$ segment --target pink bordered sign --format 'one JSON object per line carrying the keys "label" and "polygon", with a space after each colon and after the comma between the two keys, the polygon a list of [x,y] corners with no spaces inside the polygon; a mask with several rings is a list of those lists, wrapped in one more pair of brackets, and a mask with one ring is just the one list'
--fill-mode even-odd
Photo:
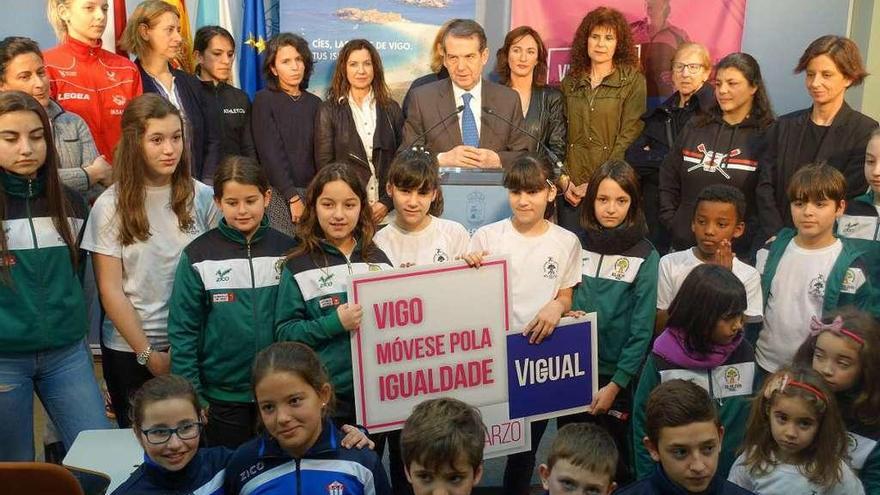
{"label": "pink bordered sign", "polygon": [[399,429],[417,404],[428,399],[451,396],[478,407],[507,402],[507,387],[505,334],[509,323],[509,303],[508,258],[490,257],[476,270],[462,261],[354,275],[349,288],[349,300],[363,306],[363,316],[360,328],[351,335],[351,346],[357,422],[375,433]]}

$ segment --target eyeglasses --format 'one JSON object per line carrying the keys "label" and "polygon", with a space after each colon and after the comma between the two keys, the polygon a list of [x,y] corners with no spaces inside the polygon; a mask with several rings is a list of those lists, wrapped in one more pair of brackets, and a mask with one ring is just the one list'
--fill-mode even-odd
{"label": "eyeglasses", "polygon": [[687,73],[692,74],[696,74],[705,67],[701,64],[697,63],[688,64],[678,63],[673,63],[672,68],[673,72],[681,72],[686,69]]}
{"label": "eyeglasses", "polygon": [[173,434],[177,435],[180,440],[187,440],[197,438],[201,433],[203,426],[202,422],[184,423],[175,428],[154,428],[141,431],[149,444],[159,445],[168,442]]}

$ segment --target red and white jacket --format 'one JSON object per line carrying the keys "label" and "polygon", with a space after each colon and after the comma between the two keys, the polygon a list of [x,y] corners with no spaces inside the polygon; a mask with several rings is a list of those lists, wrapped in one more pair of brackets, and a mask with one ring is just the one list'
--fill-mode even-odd
{"label": "red and white jacket", "polygon": [[89,45],[67,37],[62,43],[43,53],[50,80],[52,95],[63,108],[80,116],[85,120],[94,138],[98,151],[112,162],[114,148],[120,137],[122,113],[129,101],[142,94],[142,84],[139,72],[135,65],[128,59],[103,49],[99,45]]}

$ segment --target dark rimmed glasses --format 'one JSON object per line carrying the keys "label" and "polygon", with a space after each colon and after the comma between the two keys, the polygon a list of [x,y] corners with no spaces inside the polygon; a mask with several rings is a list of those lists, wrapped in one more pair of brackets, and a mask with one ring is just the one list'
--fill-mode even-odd
{"label": "dark rimmed glasses", "polygon": [[169,441],[173,433],[176,434],[180,440],[190,440],[198,437],[203,429],[203,422],[193,422],[182,424],[175,428],[168,428],[164,427],[141,430],[148,443],[155,445],[163,444]]}

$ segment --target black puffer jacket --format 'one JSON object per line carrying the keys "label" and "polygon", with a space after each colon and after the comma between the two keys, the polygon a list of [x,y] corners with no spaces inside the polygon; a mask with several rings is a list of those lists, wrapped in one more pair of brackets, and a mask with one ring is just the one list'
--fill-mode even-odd
{"label": "black puffer jacket", "polygon": [[[762,165],[756,193],[762,226],[766,236],[773,236],[781,227],[793,227],[787,191],[791,176],[806,163],[798,163],[801,147],[806,136],[812,107],[781,116],[767,131],[767,146],[760,160]],[[848,188],[847,200],[865,194],[867,187],[864,172],[865,150],[871,134],[878,126],[877,121],[851,108],[844,102],[822,140],[812,162],[823,162],[839,170],[845,176]]]}
{"label": "black puffer jacket", "polygon": [[[547,86],[532,88],[530,101],[528,110],[524,120],[524,129],[536,137],[555,154],[560,161],[564,161],[565,155],[567,135],[565,107],[565,101],[561,92],[557,89]],[[538,143],[530,139],[529,152],[537,151],[539,155],[545,156],[546,152],[538,147]]]}
{"label": "black puffer jacket", "polygon": [[[331,163],[340,162],[349,164],[358,175],[365,187],[371,176],[365,149],[358,133],[347,98],[342,98],[336,101],[322,101],[315,123],[315,159],[318,169]],[[389,211],[393,208],[393,204],[386,191],[388,170],[402,139],[403,117],[400,106],[392,99],[389,104],[383,106],[377,103],[376,108],[377,114],[376,129],[373,139],[372,161],[378,181],[379,202],[385,205]]]}
{"label": "black puffer jacket", "polygon": [[641,118],[646,124],[641,134],[631,146],[626,150],[625,159],[642,177],[649,175],[658,171],[662,162],[668,154],[682,130],[691,118],[701,112],[706,112],[715,105],[714,91],[710,84],[704,83],[702,87],[691,97],[683,107],[678,107],[679,95],[678,91],[673,94],[658,107],[648,110]]}

